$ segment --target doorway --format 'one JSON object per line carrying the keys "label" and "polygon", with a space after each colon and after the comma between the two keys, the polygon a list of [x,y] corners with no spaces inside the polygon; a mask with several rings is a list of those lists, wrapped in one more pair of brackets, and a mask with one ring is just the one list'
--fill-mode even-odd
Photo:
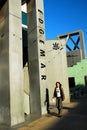
{"label": "doorway", "polygon": [[75,87],[75,78],[74,77],[70,77],[68,78],[69,84],[69,88],[71,88]]}
{"label": "doorway", "polygon": [[84,77],[85,83],[85,87],[87,87],[87,75],[85,76]]}

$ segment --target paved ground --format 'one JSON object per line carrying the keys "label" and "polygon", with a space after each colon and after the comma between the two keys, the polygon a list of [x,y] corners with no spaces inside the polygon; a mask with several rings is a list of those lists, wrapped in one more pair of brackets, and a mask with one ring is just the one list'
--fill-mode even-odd
{"label": "paved ground", "polygon": [[57,109],[55,108],[51,110],[51,114],[44,116],[41,118],[31,123],[26,125],[26,126],[20,128],[17,130],[87,130],[87,96],[83,96],[85,97],[81,97],[78,99],[76,99],[69,104],[64,105],[63,114],[63,115],[60,119],[57,115]]}
{"label": "paved ground", "polygon": [[[27,123],[21,126],[19,127],[21,128],[14,128],[17,130],[87,130],[87,96],[83,96],[85,97],[81,97],[78,99],[73,100],[71,103],[67,104],[64,105],[63,112],[63,116],[61,118],[57,116],[57,110],[56,108],[52,108],[51,110],[51,114],[46,115],[42,117],[37,120],[34,121],[30,123],[27,122]],[[1,128],[0,130],[2,130]]]}

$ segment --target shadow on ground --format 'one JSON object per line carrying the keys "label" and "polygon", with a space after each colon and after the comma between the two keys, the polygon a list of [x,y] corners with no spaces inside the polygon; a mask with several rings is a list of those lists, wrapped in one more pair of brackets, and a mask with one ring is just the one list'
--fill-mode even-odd
{"label": "shadow on ground", "polygon": [[[65,106],[63,107],[63,111],[67,112],[66,113],[66,114],[61,117],[58,121],[56,121],[51,125],[47,128],[43,129],[44,130],[87,130],[87,97],[81,97],[78,99],[73,99],[69,105],[70,106]],[[52,114],[53,116],[57,116],[53,113]]]}
{"label": "shadow on ground", "polygon": [[6,128],[8,129],[3,128],[5,129],[0,128],[0,130],[87,130],[87,96],[82,96],[84,97],[81,97],[77,99],[72,99],[70,103],[68,104],[64,104],[63,109],[63,115],[62,117],[58,117],[57,113],[57,109],[53,106],[53,108],[51,105],[50,109],[50,113],[46,115],[45,115],[38,119],[30,123],[29,121],[28,121],[23,124],[21,124],[17,127],[11,128],[12,129]]}

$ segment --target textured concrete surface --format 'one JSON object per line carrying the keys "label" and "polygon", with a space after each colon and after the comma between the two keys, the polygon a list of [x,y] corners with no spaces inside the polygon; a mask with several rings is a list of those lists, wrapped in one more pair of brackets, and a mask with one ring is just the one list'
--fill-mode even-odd
{"label": "textured concrete surface", "polygon": [[63,40],[57,39],[59,40],[47,40],[46,43],[46,65],[47,81],[47,87],[49,91],[49,98],[51,101],[51,97],[52,98],[55,85],[55,84],[57,81],[61,82],[64,92],[66,96],[65,101],[63,102],[69,103],[70,101],[69,89],[68,80],[68,72],[67,65],[66,50],[65,41]]}
{"label": "textured concrete surface", "polygon": [[46,96],[45,97],[46,89],[46,74],[45,53],[45,35],[44,22],[44,18],[43,1],[41,0],[33,0],[28,3],[27,5],[27,9],[28,15],[27,13],[28,21],[28,46],[29,68],[30,84],[30,106],[31,112],[32,114],[36,114],[40,115],[46,113],[46,106],[45,108],[44,103]]}
{"label": "textured concrete surface", "polygon": [[21,21],[21,1],[16,0],[12,2],[12,0],[8,0],[4,5],[0,11],[0,125],[3,124],[3,125],[12,126],[20,123],[24,121],[24,108],[23,103],[24,99],[23,86],[23,73],[22,62],[23,64],[22,57],[22,40]]}

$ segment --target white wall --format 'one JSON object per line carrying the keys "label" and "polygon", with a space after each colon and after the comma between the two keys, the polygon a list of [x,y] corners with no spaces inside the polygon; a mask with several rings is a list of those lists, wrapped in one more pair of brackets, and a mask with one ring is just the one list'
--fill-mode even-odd
{"label": "white wall", "polygon": [[[50,100],[51,102],[51,98],[52,98],[55,85],[56,82],[58,81],[62,83],[62,87],[63,87],[65,95],[65,101],[63,102],[68,102],[70,101],[69,92],[68,80],[67,69],[67,62],[65,45],[65,41],[63,40],[49,40],[47,41],[46,42],[46,65],[47,81],[47,86],[49,90],[49,94]],[[55,47],[54,49],[52,48]]]}

